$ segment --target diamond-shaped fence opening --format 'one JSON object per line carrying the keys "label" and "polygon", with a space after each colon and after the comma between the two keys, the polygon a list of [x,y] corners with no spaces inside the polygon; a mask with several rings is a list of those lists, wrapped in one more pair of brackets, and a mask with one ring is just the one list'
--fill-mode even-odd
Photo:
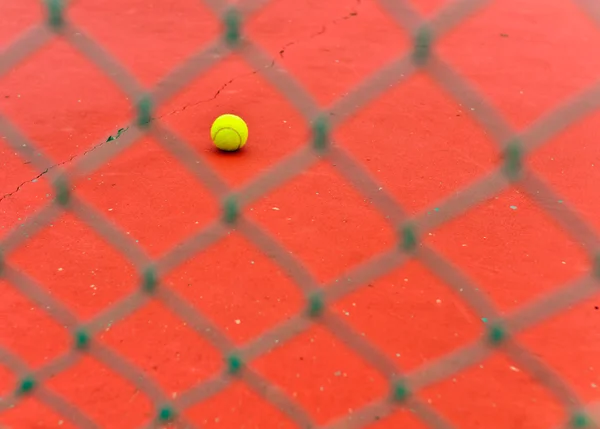
{"label": "diamond-shaped fence opening", "polygon": [[[69,2],[65,0],[45,0],[45,21],[25,31],[0,54],[0,78],[58,36],[109,78],[130,99],[135,118],[85,155],[74,158],[67,172],[4,116],[0,116],[0,131],[7,144],[50,179],[55,192],[50,201],[17,227],[4,234],[0,242],[0,277],[51,316],[72,335],[71,349],[32,369],[20,357],[0,346],[0,363],[16,375],[16,386],[0,399],[0,411],[11,409],[31,395],[79,428],[96,428],[96,423],[80,408],[50,388],[53,375],[70,371],[84,355],[106,367],[152,403],[154,414],[145,416],[147,428],[179,422],[185,427],[194,427],[184,411],[226,390],[231,383],[242,383],[301,428],[319,427],[314,417],[289,393],[252,368],[250,360],[264,355],[317,323],[383,377],[390,386],[382,397],[320,427],[335,428],[362,427],[393,414],[397,407],[408,407],[420,422],[434,428],[454,427],[419,395],[419,391],[474,365],[497,350],[537,380],[557,398],[568,416],[564,427],[593,427],[599,406],[582,402],[572,388],[542,361],[515,342],[512,334],[524,329],[598,292],[600,237],[565,203],[548,204],[562,199],[526,165],[527,153],[600,105],[600,87],[596,85],[570,99],[523,131],[514,130],[490,103],[436,53],[435,42],[487,1],[465,0],[449,3],[428,19],[420,15],[407,0],[379,0],[379,4],[400,27],[413,37],[412,49],[378,70],[327,109],[321,108],[299,82],[244,34],[244,19],[268,2],[261,0],[241,2],[237,9],[220,0],[203,1],[222,21],[223,33],[169,74],[152,89],[146,91],[134,76],[84,30],[68,19]],[[493,171],[456,193],[435,204],[441,215],[431,218],[429,209],[410,216],[347,151],[332,138],[334,129],[384,91],[417,73],[425,73],[461,105],[470,107],[470,112],[504,156]],[[471,279],[422,239],[428,232],[511,186],[518,187],[586,250],[592,263],[588,274],[508,315],[501,313]],[[232,50],[283,95],[307,121],[308,138],[304,146],[235,192],[193,149],[155,115],[161,105]],[[301,261],[245,212],[253,201],[319,162],[329,162],[345,180],[354,185],[397,230],[397,243],[382,253],[370,257],[330,284],[321,285]],[[73,183],[95,172],[146,135],[177,159],[221,204],[221,216],[159,257],[150,257],[130,235],[79,196]],[[332,303],[399,267],[412,257],[443,281],[486,326],[480,339],[404,374],[392,360],[329,308]],[[182,298],[163,281],[168,273],[234,230],[271,258],[306,297],[302,311],[280,322],[250,342],[240,346],[196,307]],[[12,265],[6,255],[28,242],[28,237],[47,227],[65,211],[85,224],[117,250],[139,272],[136,291],[112,301],[109,306],[89,320],[81,320],[42,285]],[[223,356],[222,371],[185,384],[193,387],[169,396],[150,376],[97,338],[105,328],[126,320],[150,300],[156,300]],[[600,11],[591,1],[577,1],[598,24]]]}

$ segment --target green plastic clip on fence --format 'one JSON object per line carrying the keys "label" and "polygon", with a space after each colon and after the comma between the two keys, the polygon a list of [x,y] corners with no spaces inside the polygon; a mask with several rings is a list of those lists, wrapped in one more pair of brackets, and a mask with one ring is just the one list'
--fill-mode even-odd
{"label": "green plastic clip on fence", "polygon": [[571,426],[576,429],[586,428],[590,426],[590,420],[586,414],[584,413],[578,412],[573,415],[571,419]]}
{"label": "green plastic clip on fence", "polygon": [[48,24],[55,32],[61,29],[64,23],[64,19],[63,14],[64,9],[63,0],[46,0],[46,2],[48,13]]}
{"label": "green plastic clip on fence", "polygon": [[312,126],[313,136],[313,146],[316,151],[320,152],[324,152],[329,146],[329,125],[327,119],[323,117],[318,117],[314,122]]}
{"label": "green plastic clip on fence", "polygon": [[416,248],[417,244],[417,235],[415,230],[412,225],[403,225],[400,230],[400,246],[402,251],[409,253],[413,252]]}
{"label": "green plastic clip on fence", "polygon": [[230,355],[227,359],[227,370],[228,374],[232,375],[236,375],[240,373],[240,372],[243,367],[243,362],[239,356],[235,355]]}
{"label": "green plastic clip on fence", "polygon": [[431,31],[428,27],[424,26],[419,29],[416,33],[414,39],[413,61],[417,66],[422,66],[426,63],[430,56],[431,52],[431,46],[433,42],[433,36]]}
{"label": "green plastic clip on fence", "polygon": [[137,114],[138,112],[137,120],[137,124],[140,128],[144,128],[148,126],[152,119],[152,107],[153,107],[151,99],[148,97],[144,97],[139,100],[137,107]]}
{"label": "green plastic clip on fence", "polygon": [[224,19],[225,35],[225,39],[227,44],[232,47],[237,46],[241,38],[241,19],[240,14],[237,9],[233,8],[225,13]]}
{"label": "green plastic clip on fence", "polygon": [[521,145],[517,140],[508,144],[505,150],[504,157],[504,172],[508,179],[512,181],[519,179],[523,169],[523,164],[522,160],[523,152]]}
{"label": "green plastic clip on fence", "polygon": [[34,378],[30,377],[25,377],[27,378],[22,379],[17,388],[17,390],[16,394],[20,396],[22,395],[26,395],[32,392],[36,386],[37,384],[36,380]]}
{"label": "green plastic clip on fence", "polygon": [[158,414],[157,419],[161,424],[165,424],[170,422],[174,420],[176,415],[175,411],[169,406],[164,406],[159,410]]}
{"label": "green plastic clip on fence", "polygon": [[410,391],[407,386],[403,381],[398,381],[393,384],[392,389],[392,399],[396,402],[405,402],[410,395]]}
{"label": "green plastic clip on fence", "polygon": [[148,294],[154,293],[158,285],[158,277],[156,272],[154,268],[147,268],[144,272],[142,278],[142,290]]}
{"label": "green plastic clip on fence", "polygon": [[309,297],[308,302],[308,315],[314,318],[319,317],[324,312],[325,304],[322,295],[319,293],[314,293]]}
{"label": "green plastic clip on fence", "polygon": [[68,205],[70,201],[71,194],[70,192],[70,188],[67,181],[64,177],[61,177],[56,180],[54,184],[55,192],[55,202],[59,205],[64,207]]}
{"label": "green plastic clip on fence", "polygon": [[493,346],[497,346],[501,344],[505,340],[507,336],[507,332],[501,325],[495,324],[496,325],[491,325],[487,333],[488,340]]}
{"label": "green plastic clip on fence", "polygon": [[90,343],[90,336],[85,330],[81,329],[82,330],[78,330],[75,334],[75,348],[80,351],[84,350],[88,348]]}
{"label": "green plastic clip on fence", "polygon": [[225,200],[223,207],[223,221],[227,224],[234,224],[237,220],[239,216],[239,212],[240,212],[238,204],[234,197],[230,197]]}

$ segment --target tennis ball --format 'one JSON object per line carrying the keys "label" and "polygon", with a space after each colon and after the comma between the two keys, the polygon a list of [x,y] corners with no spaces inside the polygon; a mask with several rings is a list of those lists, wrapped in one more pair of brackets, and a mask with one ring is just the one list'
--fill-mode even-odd
{"label": "tennis ball", "polygon": [[213,123],[211,129],[211,137],[216,147],[224,151],[236,151],[245,145],[248,137],[248,128],[243,119],[238,116],[231,114],[225,114],[218,117]]}

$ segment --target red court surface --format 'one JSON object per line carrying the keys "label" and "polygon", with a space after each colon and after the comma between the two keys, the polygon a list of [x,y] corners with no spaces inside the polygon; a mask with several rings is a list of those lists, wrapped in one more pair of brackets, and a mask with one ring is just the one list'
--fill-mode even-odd
{"label": "red court surface", "polygon": [[[596,83],[600,74],[600,30],[573,2],[564,0],[497,0],[473,14],[437,43],[437,52],[485,96],[520,131],[568,97]],[[436,203],[479,179],[500,163],[499,150],[469,112],[428,76],[418,73],[371,102],[336,130],[334,139],[412,215],[435,209]],[[505,315],[579,277],[592,269],[587,252],[541,208],[517,188],[509,189],[427,234],[425,241],[468,275]],[[239,57],[229,55],[160,108],[157,115],[233,187],[240,188],[305,144],[309,136],[307,123],[283,96]],[[372,0],[274,0],[247,21],[245,32],[298,80],[326,108],[368,76],[410,48],[410,37]],[[81,157],[93,156],[93,149],[134,117],[130,100],[97,68],[66,43],[57,38],[0,78],[0,111],[53,160],[65,168]],[[261,198],[244,212],[285,245],[324,285],[396,243],[396,229],[326,160]],[[338,301],[332,310],[396,363],[399,370],[411,371],[479,338],[486,325],[457,294],[420,262],[411,261]],[[74,186],[75,192],[128,234],[154,258],[219,217],[219,203],[192,175],[150,138],[144,138]],[[305,300],[296,285],[265,255],[235,231],[169,273],[163,282],[199,309],[240,346],[302,310]],[[68,11],[69,19],[85,30],[148,88],[219,34],[220,21],[197,0],[77,0]],[[8,262],[38,281],[84,321],[138,288],[138,273],[124,257],[74,215],[64,214],[6,257]],[[388,381],[330,333],[316,325],[248,364],[277,385],[309,413],[322,426],[387,394]],[[569,416],[551,391],[500,351],[470,368],[417,393],[458,429],[543,429],[557,426]],[[160,303],[151,302],[132,315],[110,326],[97,338],[143,370],[172,397],[223,369],[222,355]],[[585,404],[600,400],[600,294],[518,334],[519,342],[566,380]],[[600,111],[582,119],[530,154],[529,165],[600,235]],[[84,356],[75,366],[53,376],[44,384],[80,408],[101,427],[114,429],[139,428],[155,416],[149,398],[96,360]],[[0,345],[15,352],[35,371],[70,348],[70,332],[0,278]],[[50,201],[53,193],[45,175],[0,139],[0,240]],[[285,415],[241,383],[235,383],[184,412],[189,421],[202,428],[297,428]],[[76,427],[33,397],[0,414],[0,425],[14,429]],[[37,0],[0,0],[0,50],[44,16]],[[222,113],[240,114],[251,129],[247,147],[227,156],[214,150],[208,134],[212,120]],[[414,415],[399,408],[392,416],[369,422],[368,429],[426,427]],[[13,391],[17,377],[0,364],[0,398]],[[433,16],[446,2],[439,0],[411,0],[420,13]]]}

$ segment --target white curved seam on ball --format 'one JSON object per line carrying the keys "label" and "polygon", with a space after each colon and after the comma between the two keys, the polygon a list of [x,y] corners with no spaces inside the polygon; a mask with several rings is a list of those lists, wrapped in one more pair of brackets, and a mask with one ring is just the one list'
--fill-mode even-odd
{"label": "white curved seam on ball", "polygon": [[239,132],[235,129],[231,127],[222,127],[216,132],[214,138],[213,136],[213,140],[216,140],[217,137],[220,132],[224,130],[230,130],[234,132],[238,135],[239,141],[238,147],[234,150],[239,150],[242,146],[242,141],[243,141],[242,137]]}

